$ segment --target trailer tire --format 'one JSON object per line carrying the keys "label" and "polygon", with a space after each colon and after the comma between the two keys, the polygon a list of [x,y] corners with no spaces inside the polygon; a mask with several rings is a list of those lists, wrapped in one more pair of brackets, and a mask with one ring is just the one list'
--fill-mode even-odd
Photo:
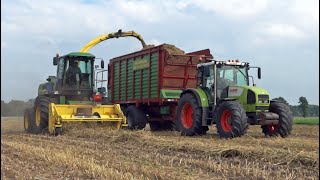
{"label": "trailer tire", "polygon": [[201,135],[203,134],[202,123],[202,109],[198,103],[197,99],[190,93],[185,93],[187,94],[183,94],[179,101],[177,110],[177,114],[176,118],[175,125],[176,130],[180,131],[182,136],[183,135],[190,136],[197,135]]}
{"label": "trailer tire", "polygon": [[149,122],[150,130],[153,131],[168,131],[173,130],[173,125],[172,121],[151,121]]}
{"label": "trailer tire", "polygon": [[221,138],[228,138],[239,137],[245,134],[249,126],[247,122],[247,117],[244,109],[241,104],[235,101],[224,101],[220,103],[219,103],[215,112],[216,122],[216,126],[218,133]]}
{"label": "trailer tire", "polygon": [[126,116],[128,125],[128,129],[141,129],[145,128],[146,124],[146,120],[145,113],[140,109],[136,108],[136,106],[132,105],[126,109]]}
{"label": "trailer tire", "polygon": [[276,125],[267,125],[261,126],[262,130],[263,133],[267,136],[277,136],[279,135],[284,138],[290,135],[292,130],[293,124],[293,117],[289,107],[285,104],[280,102],[271,102],[270,104],[269,111],[275,113],[279,115],[279,123]]}

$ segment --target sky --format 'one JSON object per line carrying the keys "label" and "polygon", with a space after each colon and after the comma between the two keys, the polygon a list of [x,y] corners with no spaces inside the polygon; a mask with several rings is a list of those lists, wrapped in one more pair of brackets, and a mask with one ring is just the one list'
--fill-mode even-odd
{"label": "sky", "polygon": [[[134,1],[114,0],[40,0],[1,0],[1,99],[7,102],[13,99],[18,100],[26,100],[37,97],[38,84],[45,82],[46,77],[56,74],[56,67],[52,65],[52,58],[58,53],[62,55],[74,51],[78,51],[88,42],[97,36],[119,30],[128,31],[132,30],[140,34],[148,44],[159,45],[163,43],[173,44],[186,52],[190,52],[209,48],[215,59],[220,60],[238,59],[249,63],[253,66],[259,66],[262,70],[262,79],[255,78],[256,86],[265,88],[271,94],[271,98],[282,96],[291,104],[296,105],[300,96],[306,97],[310,104],[319,104],[319,0],[230,0],[226,1],[216,0],[138,0]],[[92,48],[89,52],[104,59],[106,64],[111,58],[140,50],[141,46],[140,42],[133,37],[107,40]],[[251,72],[256,78],[256,70]]]}

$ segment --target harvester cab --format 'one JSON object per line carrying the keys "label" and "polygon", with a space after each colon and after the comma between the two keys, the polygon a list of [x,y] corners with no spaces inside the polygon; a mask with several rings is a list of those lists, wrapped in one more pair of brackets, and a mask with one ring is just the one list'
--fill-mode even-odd
{"label": "harvester cab", "polygon": [[254,81],[250,87],[249,77],[251,77],[248,72],[250,68],[258,68],[258,79],[261,78],[261,67],[251,67],[248,63],[237,60],[219,61],[213,60],[209,62],[196,65],[198,69],[197,78],[197,88],[184,90],[181,94],[177,111],[176,122],[182,133],[187,135],[202,134],[208,130],[207,126],[215,123],[220,137],[229,138],[240,136],[246,133],[249,125],[261,125],[263,133],[269,136],[279,135],[285,137],[291,133],[292,127],[292,114],[288,106],[280,102],[270,101],[270,94],[264,89],[255,86]]}
{"label": "harvester cab", "polygon": [[[85,100],[83,99],[89,100],[94,92],[94,66],[95,56],[89,53],[74,52],[68,54],[64,56],[57,56],[53,58],[53,65],[57,66],[57,76],[55,87],[55,94],[62,94],[67,97],[68,100]],[[105,61],[101,60],[101,67],[104,67],[104,62]]]}

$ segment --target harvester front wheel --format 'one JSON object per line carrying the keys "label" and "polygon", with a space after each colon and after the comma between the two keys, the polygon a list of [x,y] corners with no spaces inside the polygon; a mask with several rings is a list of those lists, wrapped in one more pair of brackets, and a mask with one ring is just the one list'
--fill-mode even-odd
{"label": "harvester front wheel", "polygon": [[271,102],[270,104],[269,111],[275,113],[279,115],[279,121],[277,125],[267,125],[261,126],[262,130],[263,133],[267,136],[277,136],[279,135],[284,138],[291,134],[293,123],[293,117],[291,112],[289,108],[286,104],[279,102]]}
{"label": "harvester front wheel", "polygon": [[176,120],[175,124],[177,129],[176,130],[180,131],[182,135],[191,136],[204,134],[202,124],[202,110],[196,99],[192,94],[188,93],[183,95],[182,96],[179,101],[177,111]]}
{"label": "harvester front wheel", "polygon": [[32,108],[29,108],[25,110],[24,113],[24,128],[25,132],[30,133],[32,132],[32,127],[33,127],[32,123],[32,119],[34,119],[33,114]]}
{"label": "harvester front wheel", "polygon": [[49,116],[48,112],[49,112],[48,108],[49,108],[50,99],[47,97],[42,96],[38,96],[35,101],[34,112],[35,117],[34,120],[34,133],[41,133],[46,129],[48,128],[48,122]]}
{"label": "harvester front wheel", "polygon": [[126,109],[126,116],[129,130],[130,129],[141,129],[145,128],[146,124],[146,117],[143,111],[137,108],[133,104]]}
{"label": "harvester front wheel", "polygon": [[217,106],[216,113],[216,126],[218,133],[221,138],[228,138],[239,137],[245,134],[247,130],[249,125],[247,122],[247,117],[244,108],[238,102],[234,101],[225,101],[221,103]]}

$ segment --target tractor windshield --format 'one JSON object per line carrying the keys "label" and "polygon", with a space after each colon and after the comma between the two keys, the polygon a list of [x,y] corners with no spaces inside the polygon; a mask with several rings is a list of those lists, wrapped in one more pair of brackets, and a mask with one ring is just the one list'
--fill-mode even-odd
{"label": "tractor windshield", "polygon": [[248,79],[247,70],[246,66],[242,66],[226,65],[221,65],[220,68],[218,64],[217,69],[217,85],[218,89],[223,89],[228,86],[233,85],[248,85]]}

